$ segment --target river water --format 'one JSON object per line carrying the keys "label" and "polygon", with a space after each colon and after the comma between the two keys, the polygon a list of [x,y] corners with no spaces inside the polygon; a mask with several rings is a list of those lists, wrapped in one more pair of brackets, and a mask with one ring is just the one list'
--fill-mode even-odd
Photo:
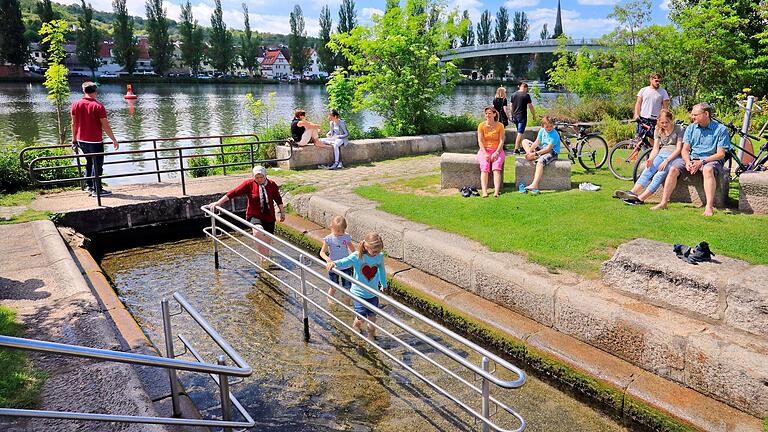
{"label": "river water", "polygon": [[[211,241],[198,238],[124,250],[105,255],[101,263],[122,299],[157,346],[164,347],[159,299],[178,291],[221,333],[254,369],[254,374],[232,390],[257,422],[256,430],[288,432],[309,431],[444,431],[481,430],[466,413],[379,353],[367,347],[342,326],[316,310],[310,314],[310,343],[303,342],[300,302],[268,276],[257,272],[230,251],[221,252],[221,269],[214,270]],[[620,424],[548,384],[529,376],[525,386],[516,390],[501,390],[492,386],[491,394],[522,414],[529,423],[528,431],[626,431]],[[216,417],[221,412],[217,394],[210,379],[199,374],[181,373],[180,378],[205,417]],[[379,332],[377,342],[391,353],[457,394],[468,395],[464,388],[438,377],[434,369],[425,369],[423,360],[399,347]],[[174,329],[191,339],[208,362],[221,352],[214,350],[214,344],[183,315],[173,318]],[[507,428],[516,426],[512,416],[500,411],[493,421]],[[419,323],[405,321],[437,340],[442,337]],[[478,365],[480,360],[457,346],[453,349]],[[352,314],[334,306],[338,315],[348,322],[352,322]],[[310,289],[311,297],[325,306],[325,301],[319,292]],[[408,340],[408,336],[391,324],[387,329]],[[473,394],[468,401],[479,409],[479,399]],[[389,313],[399,314],[392,306],[384,306]],[[504,379],[511,379],[511,374],[499,374]],[[235,246],[241,253],[250,254],[241,247]]]}

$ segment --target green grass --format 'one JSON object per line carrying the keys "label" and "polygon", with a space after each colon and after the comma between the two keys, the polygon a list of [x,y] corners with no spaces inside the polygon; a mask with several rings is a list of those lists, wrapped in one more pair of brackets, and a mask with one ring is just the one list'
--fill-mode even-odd
{"label": "green grass", "polygon": [[318,189],[313,185],[308,185],[291,182],[283,182],[280,186],[281,193],[285,193],[290,192],[294,195],[296,195],[315,192]]}
{"label": "green grass", "polygon": [[16,224],[38,220],[43,220],[52,219],[54,215],[50,212],[31,209],[26,209],[21,213],[17,215],[13,216],[9,219],[5,220],[0,219],[0,225]]}
{"label": "green grass", "polygon": [[0,194],[0,206],[18,206],[29,205],[35,197],[36,192],[32,191],[21,191],[16,193],[8,194]]}
{"label": "green grass", "polygon": [[440,181],[438,175],[357,188],[356,192],[363,197],[378,202],[381,210],[476,240],[496,252],[511,252],[523,255],[553,271],[567,269],[589,277],[598,277],[600,264],[611,256],[617,246],[632,239],[642,237],[669,243],[682,243],[692,245],[707,240],[717,255],[727,255],[753,263],[768,264],[768,216],[740,214],[732,210],[717,210],[714,218],[701,217],[702,210],[689,204],[672,204],[668,211],[652,212],[647,206],[628,206],[611,197],[614,189],[628,189],[632,184],[614,178],[605,168],[595,173],[586,173],[578,165],[574,165],[572,181],[574,187],[587,180],[603,187],[599,192],[582,192],[577,189],[563,192],[545,192],[537,196],[517,193],[514,186],[514,165],[508,163],[505,172],[505,192],[499,199],[462,198],[458,193],[450,196],[429,195]]}
{"label": "green grass", "polygon": [[[35,406],[45,375],[41,372],[33,370],[31,363],[24,351],[9,349],[0,349],[0,406],[8,408],[29,408]],[[5,306],[0,306],[0,334],[7,336],[21,336],[21,326],[16,320],[15,311]]]}

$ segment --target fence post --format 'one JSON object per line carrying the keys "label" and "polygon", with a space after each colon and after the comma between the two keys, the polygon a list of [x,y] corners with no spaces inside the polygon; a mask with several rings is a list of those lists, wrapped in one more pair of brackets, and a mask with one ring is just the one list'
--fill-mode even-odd
{"label": "fence post", "polygon": [[[223,374],[219,374],[219,382],[221,397],[222,416],[222,420],[227,421],[232,421],[232,410],[229,387],[228,375]],[[217,360],[217,363],[222,366],[226,366],[225,355],[220,355]],[[224,432],[231,432],[233,428],[224,428]]]}
{"label": "fence post", "polygon": [[[490,407],[490,400],[489,390],[490,384],[487,378],[483,377],[482,382],[482,414],[484,419],[489,421]],[[489,359],[485,355],[482,359],[482,367],[485,372],[489,371]],[[482,432],[489,432],[490,428],[487,422],[483,422],[482,427]]]}
{"label": "fence post", "polygon": [[96,167],[95,161],[92,161],[94,176],[93,182],[94,190],[96,193],[97,200],[97,204],[100,208],[102,206],[101,197],[101,180],[100,176]]}
{"label": "fence post", "polygon": [[159,172],[160,170],[158,157],[157,146],[156,140],[153,140],[154,157],[156,168],[157,173],[157,177],[159,184],[161,181],[161,175]]}
{"label": "fence post", "polygon": [[250,157],[252,169],[255,167],[255,163],[253,151],[253,142],[251,142],[249,143],[250,147]]}
{"label": "fence post", "polygon": [[304,338],[305,342],[308,342],[310,338],[307,305],[306,294],[307,296],[306,283],[306,277],[304,267],[304,257],[301,253],[298,260],[300,265],[301,288],[302,296],[302,313],[304,329]]}
{"label": "fence post", "polygon": [[219,258],[217,234],[217,230],[215,216],[215,207],[211,207],[211,232],[213,236],[214,257],[214,261],[215,269],[219,269]]}
{"label": "fence post", "polygon": [[178,149],[179,159],[180,173],[182,188],[182,193],[185,197],[186,195],[185,174],[184,170],[183,153],[182,149]]}
{"label": "fence post", "polygon": [[[161,301],[161,306],[164,334],[165,338],[166,356],[168,358],[174,358],[173,338],[170,317],[169,302],[167,298],[163,298]],[[179,401],[179,395],[180,391],[176,373],[176,370],[172,368],[168,368],[168,372],[169,376],[173,411],[173,417],[181,417],[181,411]]]}
{"label": "fence post", "polygon": [[221,158],[221,162],[223,173],[223,175],[226,175],[226,164],[223,139],[220,135],[219,137],[219,145]]}

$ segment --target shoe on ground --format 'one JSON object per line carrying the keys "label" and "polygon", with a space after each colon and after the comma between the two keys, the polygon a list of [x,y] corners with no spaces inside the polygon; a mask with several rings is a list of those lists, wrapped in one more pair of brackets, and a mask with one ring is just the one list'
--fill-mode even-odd
{"label": "shoe on ground", "polygon": [[529,190],[530,193],[534,195],[536,195],[540,194],[540,190],[538,189],[533,189]]}
{"label": "shoe on ground", "polygon": [[520,184],[519,182],[518,189],[519,193],[523,194],[527,193],[527,190],[525,184],[521,182]]}
{"label": "shoe on ground", "polygon": [[331,169],[331,166],[333,165],[320,164],[316,167],[318,167],[318,169]]}
{"label": "shoe on ground", "polygon": [[708,261],[711,261],[711,257],[715,255],[712,253],[707,242],[702,242],[692,250],[688,256],[688,260],[696,263]]}
{"label": "shoe on ground", "polygon": [[630,191],[622,190],[616,190],[614,193],[614,198],[625,199],[633,198],[637,198],[636,194]]}
{"label": "shoe on ground", "polygon": [[[101,189],[99,195],[101,196],[105,196],[112,195],[112,192],[108,190],[104,189]],[[90,196],[95,197],[97,196],[97,194],[96,190],[92,190],[90,194]]]}
{"label": "shoe on ground", "polygon": [[339,164],[334,164],[334,167],[331,169],[342,169],[343,167],[343,166],[342,162],[337,163]]}
{"label": "shoe on ground", "polygon": [[579,185],[579,189],[583,191],[589,191],[591,192],[598,191],[602,188],[599,186],[588,182],[584,182]]}
{"label": "shoe on ground", "polygon": [[86,187],[86,189],[84,190],[86,194],[90,195],[94,194],[94,189],[90,187]]}
{"label": "shoe on ground", "polygon": [[473,187],[470,187],[469,189],[471,193],[471,195],[476,196],[480,196],[480,194],[477,188]]}
{"label": "shoe on ground", "polygon": [[622,200],[625,204],[630,205],[643,205],[646,203],[645,202],[635,197],[636,198],[627,198]]}
{"label": "shoe on ground", "polygon": [[471,192],[469,188],[465,186],[460,189],[460,192],[461,196],[466,198],[471,196]]}

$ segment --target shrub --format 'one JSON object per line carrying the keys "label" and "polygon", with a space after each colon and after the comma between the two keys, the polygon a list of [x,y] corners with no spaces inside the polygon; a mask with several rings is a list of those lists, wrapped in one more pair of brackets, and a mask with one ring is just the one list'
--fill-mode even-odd
{"label": "shrub", "polygon": [[545,114],[563,121],[578,122],[592,122],[601,121],[605,114],[618,119],[628,119],[633,117],[633,106],[631,102],[620,98],[608,99],[597,99],[583,98],[578,101],[561,96],[556,99],[556,100],[550,109]]}
{"label": "shrub", "polygon": [[628,123],[618,120],[610,115],[606,114],[603,117],[598,126],[598,129],[601,133],[604,139],[610,144],[634,137],[635,132],[635,127],[634,123]]}
{"label": "shrub", "polygon": [[215,170],[211,168],[209,168],[211,164],[209,157],[203,155],[202,151],[198,151],[196,156],[191,158],[187,159],[188,175],[193,178],[210,176],[214,174]]}
{"label": "shrub", "polygon": [[[20,164],[19,155],[22,149],[29,146],[19,141],[12,141],[0,149],[0,193],[12,193],[21,190],[30,188],[35,185],[30,178],[28,170]],[[63,167],[61,168],[36,174],[40,180],[53,180],[79,177],[77,167],[70,167],[75,163],[74,159],[60,159],[56,160],[45,161],[35,165],[39,168],[46,167]],[[67,155],[71,154],[67,147],[57,149],[45,149],[32,151],[25,153],[25,159],[27,163],[38,157]]]}
{"label": "shrub", "polygon": [[426,122],[422,128],[421,133],[428,134],[433,134],[455,132],[473,131],[477,129],[478,125],[482,120],[465,113],[461,115],[455,115],[433,114],[428,117]]}

